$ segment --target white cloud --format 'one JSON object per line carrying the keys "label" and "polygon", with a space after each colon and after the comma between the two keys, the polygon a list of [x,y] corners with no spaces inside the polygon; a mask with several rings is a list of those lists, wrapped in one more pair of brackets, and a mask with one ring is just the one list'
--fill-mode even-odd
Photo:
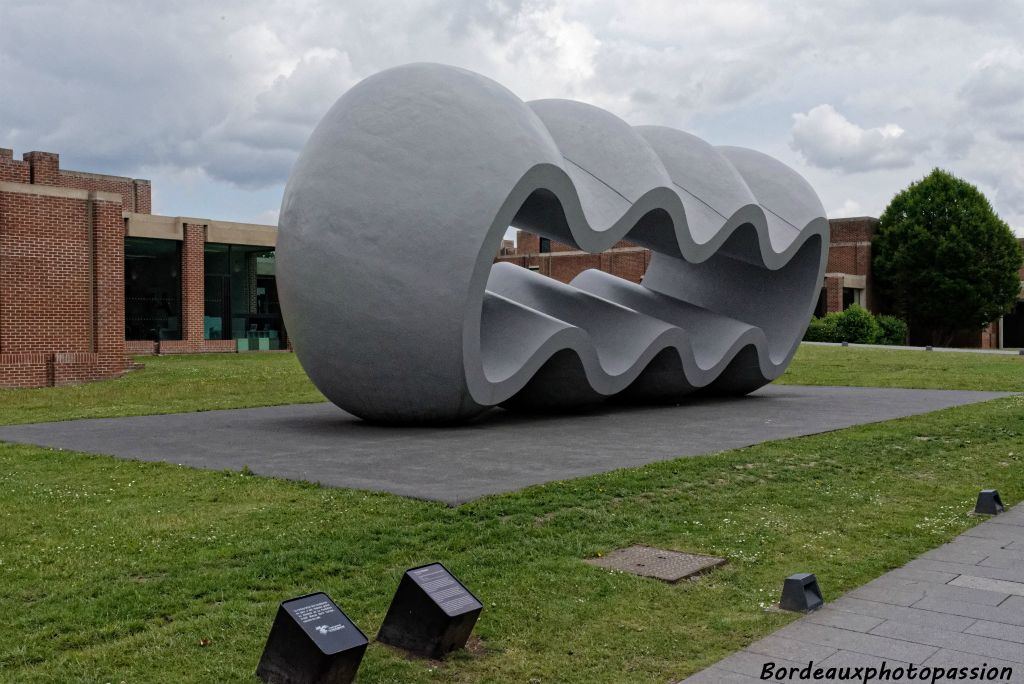
{"label": "white cloud", "polygon": [[632,123],[674,124],[716,143],[747,145],[774,154],[809,178],[827,206],[842,207],[854,196],[862,213],[877,214],[893,194],[935,166],[946,167],[983,186],[1011,224],[1024,227],[1024,145],[1024,58],[1018,39],[1024,32],[1024,0],[966,4],[960,0],[837,0],[828,3],[800,0],[769,5],[751,0],[400,0],[388,4],[369,0],[237,0],[140,3],[123,0],[7,0],[0,3],[0,84],[0,146],[57,151],[67,167],[153,177],[162,210],[180,214],[224,213],[214,218],[249,220],[276,202],[296,155],[319,117],[351,84],[382,69],[413,61],[443,62],[475,70],[501,82],[523,98],[570,97],[605,107]]}
{"label": "white cloud", "polygon": [[960,90],[961,97],[980,107],[1002,107],[1018,105],[1024,100],[1024,53],[1015,48],[1004,48],[988,52],[973,65],[971,74]]}
{"label": "white cloud", "polygon": [[921,147],[905,137],[904,129],[893,123],[871,128],[863,128],[849,121],[830,104],[821,104],[805,113],[793,114],[792,145],[810,164],[824,168],[853,172],[905,167],[913,164],[915,152]]}
{"label": "white cloud", "polygon": [[846,199],[840,207],[827,212],[827,213],[830,218],[840,218],[864,215],[863,207],[856,201],[852,199]]}
{"label": "white cloud", "polygon": [[274,208],[272,209],[267,209],[261,212],[257,213],[254,219],[254,223],[269,225],[278,225],[280,213],[278,208]]}
{"label": "white cloud", "polygon": [[966,80],[959,91],[961,115],[983,132],[989,131],[999,138],[1017,144],[1024,142],[1024,52],[1016,47],[1004,48],[989,51],[974,63]]}

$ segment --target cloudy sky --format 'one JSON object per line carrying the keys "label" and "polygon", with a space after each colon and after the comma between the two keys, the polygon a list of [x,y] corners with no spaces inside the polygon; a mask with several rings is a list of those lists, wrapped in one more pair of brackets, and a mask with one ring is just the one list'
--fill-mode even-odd
{"label": "cloudy sky", "polygon": [[290,167],[313,126],[339,95],[363,77],[388,67],[414,61],[442,62],[469,68],[500,81],[524,99],[567,97],[605,107],[633,124],[663,124],[685,129],[714,143],[748,146],[772,154],[799,170],[815,186],[831,216],[878,214],[894,193],[938,165],[980,186],[1012,228],[1024,232],[1024,0],[789,0],[783,3],[752,0],[393,0],[373,3],[344,0],[147,1],[109,0],[0,0],[0,147],[60,152],[63,167],[151,178],[156,213],[273,223]]}

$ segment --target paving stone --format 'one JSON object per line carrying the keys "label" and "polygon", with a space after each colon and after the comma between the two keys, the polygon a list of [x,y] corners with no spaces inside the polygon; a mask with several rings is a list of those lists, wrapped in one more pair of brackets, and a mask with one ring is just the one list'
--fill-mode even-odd
{"label": "paving stone", "polygon": [[924,589],[919,587],[909,586],[905,584],[897,585],[879,585],[871,583],[851,592],[846,596],[870,601],[901,606],[910,606],[926,597]]}
{"label": "paving stone", "polygon": [[[909,664],[951,670],[949,678],[937,677],[934,682],[963,681],[959,668],[1011,668],[1015,674],[1024,670],[1024,528],[1024,506],[1015,507],[999,522],[990,519],[947,543],[835,600],[821,610],[805,616],[701,674],[702,680],[690,679],[687,683],[763,681],[759,678],[765,661],[787,668],[797,667],[796,675],[813,660],[812,674],[816,668],[881,668],[883,662],[892,670]],[[787,670],[783,682],[802,681]]]}
{"label": "paving stone", "polygon": [[[965,533],[953,539],[950,545],[964,550],[979,551],[998,551],[1003,549],[1013,543],[1008,540],[974,536],[967,536]],[[973,528],[976,530],[981,528]]]}
{"label": "paving stone", "polygon": [[[1024,596],[1024,583],[1015,582],[968,575],[961,575],[950,582],[950,586],[955,586],[970,589],[982,590],[995,595],[1005,594],[1007,598],[1011,595]],[[993,605],[998,605],[1000,601]]]}
{"label": "paving stone", "polygon": [[1024,626],[1009,625],[985,620],[978,620],[966,630],[967,633],[1024,644]]}
{"label": "paving stone", "polygon": [[989,554],[982,560],[978,564],[978,566],[1008,569],[1014,569],[1024,566],[1024,551],[1003,550]]}
{"label": "paving stone", "polygon": [[1024,663],[1024,651],[1019,644],[991,638],[891,621],[887,621],[871,631],[871,635],[878,635],[913,643],[944,648],[1017,662]]}
{"label": "paving stone", "polygon": [[963,536],[993,540],[1008,543],[1014,543],[1024,541],[1024,529],[1011,525],[992,525],[984,524],[963,532]]}
{"label": "paving stone", "polygon": [[805,617],[803,621],[859,632],[868,632],[883,621],[884,619],[852,612],[837,610],[827,607],[809,614]]}
{"label": "paving stone", "polygon": [[951,544],[947,544],[922,554],[921,559],[926,559],[969,564],[975,564],[985,559],[990,553],[990,551],[982,550],[966,549],[959,545]]}
{"label": "paving stone", "polygon": [[[1004,608],[1010,611],[1017,612],[1024,616],[1024,597],[1012,596],[999,607]],[[1011,623],[1015,625],[1019,623]]]}
{"label": "paving stone", "polygon": [[798,621],[778,630],[777,635],[843,650],[847,650],[880,657],[914,663],[920,663],[935,652],[936,647],[887,637],[883,635],[866,634]]}
{"label": "paving stone", "polygon": [[[948,649],[940,649],[923,664],[932,667],[954,668],[969,667],[984,667],[1011,668],[1015,675],[1019,673],[1020,669],[1019,663],[1001,660],[981,655]],[[957,680],[950,679],[938,681],[955,681],[964,682],[962,678]]]}
{"label": "paving stone", "polygon": [[818,661],[826,658],[834,653],[838,649],[816,643],[803,641],[773,634],[750,645],[746,650],[755,653],[781,659],[805,663],[810,660]]}
{"label": "paving stone", "polygon": [[965,571],[963,574],[1018,583],[1024,583],[1024,560],[1020,560],[1016,567],[998,568],[982,565],[974,566],[970,572]]}
{"label": "paving stone", "polygon": [[1018,560],[1016,567],[1004,568],[990,568],[992,567],[925,559],[916,559],[905,566],[920,572],[935,572],[948,575],[952,575],[947,582],[951,580],[958,575],[969,575],[1016,582],[1024,582],[1024,560]]}
{"label": "paving stone", "polygon": [[896,578],[913,580],[938,584],[946,584],[962,573],[943,572],[906,566],[889,572],[886,576]]}
{"label": "paving stone", "polygon": [[804,667],[807,661],[801,662],[793,661],[765,655],[744,650],[730,656],[717,663],[714,667],[756,678],[760,678],[764,664],[770,662],[774,663],[780,667]]}
{"label": "paving stone", "polygon": [[[747,666],[750,671],[740,673],[760,679],[764,663],[771,663],[775,666],[766,679],[761,681],[805,683],[809,681],[830,681],[825,679],[814,680],[814,672],[821,670],[821,675],[831,667],[841,668],[878,667],[883,661],[893,666],[906,666],[906,663],[848,651],[839,651],[821,661],[806,661],[799,663],[779,660],[755,654],[747,654],[754,658]],[[732,669],[723,665],[724,661],[715,666],[724,669]],[[805,672],[810,675],[810,679],[800,676]],[[781,669],[784,673],[780,678],[779,674]]]}
{"label": "paving stone", "polygon": [[1017,527],[1024,527],[1024,517],[1020,516],[1012,516],[1009,514],[1001,514],[987,522],[996,525],[1009,525]]}
{"label": "paving stone", "polygon": [[915,583],[916,586],[923,587],[926,595],[953,600],[957,600],[991,606],[996,606],[1006,599],[1009,593],[979,586],[955,585],[966,576],[962,575],[947,584],[942,585]]}
{"label": "paving stone", "polygon": [[842,610],[883,619],[892,620],[932,627],[949,629],[955,631],[962,631],[975,622],[976,618],[948,614],[914,608],[862,600],[848,596],[844,596],[828,604],[832,609]]}
{"label": "paving stone", "polygon": [[[859,598],[909,606],[926,596],[993,606],[997,605],[1007,598],[1009,592],[997,592],[976,587],[956,586],[901,579],[885,576],[853,592],[849,595]],[[885,600],[885,598],[872,598],[872,592],[882,597],[889,595],[895,600]],[[875,591],[862,591],[866,589],[871,589]]]}
{"label": "paving stone", "polygon": [[1009,602],[1018,597],[1010,597],[1001,606],[996,607],[932,597],[928,597],[914,604],[914,608],[960,616],[970,617],[1015,625],[1024,625],[1024,606],[1012,607]]}
{"label": "paving stone", "polygon": [[1016,506],[990,521],[1005,524],[1011,523],[1013,524],[1024,525],[1024,509],[1020,506]]}
{"label": "paving stone", "polygon": [[685,680],[685,684],[749,684],[762,681],[756,678],[733,672],[713,666],[690,677]]}
{"label": "paving stone", "polygon": [[871,667],[880,668],[883,662],[890,668],[901,667],[906,667],[908,663],[850,651],[840,650],[820,663],[820,666],[826,669],[832,667],[850,667],[855,668],[862,667],[867,668]]}

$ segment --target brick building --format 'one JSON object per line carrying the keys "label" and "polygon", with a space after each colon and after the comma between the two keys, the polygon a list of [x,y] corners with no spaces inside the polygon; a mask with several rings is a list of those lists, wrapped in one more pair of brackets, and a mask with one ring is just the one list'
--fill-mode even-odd
{"label": "brick building", "polygon": [[[871,243],[879,222],[877,218],[867,217],[830,219],[831,233],[829,255],[824,285],[815,314],[820,316],[827,312],[844,310],[855,302],[876,313],[884,312],[885,304],[873,291],[871,280]],[[1022,293],[1014,311],[979,331],[960,333],[952,343],[957,347],[994,349],[1005,348],[1024,348],[1024,267],[1018,272],[1022,283]],[[910,344],[925,345],[930,343],[928,331],[911,331]],[[1019,241],[1024,245],[1024,237]]]}
{"label": "brick building", "polygon": [[568,282],[581,272],[590,269],[598,269],[635,282],[640,281],[650,261],[650,250],[624,241],[617,242],[610,250],[600,254],[593,254],[579,250],[575,247],[519,230],[514,247],[505,244],[496,260],[515,264],[563,282]]}
{"label": "brick building", "polygon": [[[0,148],[0,386],[26,387],[64,384],[117,376],[125,370],[134,354],[217,352],[283,349],[289,347],[278,304],[274,262],[277,227],[197,218],[152,215],[150,181],[61,169],[57,153],[29,152],[16,161],[11,150]],[[497,258],[566,282],[585,269],[597,268],[638,283],[650,262],[649,250],[622,240],[603,254],[592,254],[520,230],[516,241],[503,240]],[[816,310],[819,315],[858,303],[876,312],[879,307],[870,282],[871,242],[878,219],[864,217],[830,220],[832,235],[827,270]],[[1024,305],[1021,301],[1014,312],[981,332],[957,341],[963,346],[1024,347]]]}
{"label": "brick building", "polygon": [[821,316],[829,312],[844,310],[854,303],[877,312],[878,306],[870,286],[871,241],[878,224],[878,219],[870,217],[830,219],[830,245],[825,277],[815,314]]}
{"label": "brick building", "polygon": [[65,384],[118,376],[127,368],[130,354],[223,351],[284,348],[287,343],[277,301],[273,262],[276,227],[151,214],[150,181],[60,169],[58,154],[32,151],[15,160],[12,150],[0,148],[0,386],[27,387]]}
{"label": "brick building", "polygon": [[[814,315],[822,316],[830,312],[841,311],[856,303],[878,314],[884,305],[873,290],[871,274],[871,243],[879,222],[877,218],[869,217],[830,219],[830,245],[826,272]],[[603,254],[591,254],[561,243],[518,230],[514,248],[504,244],[496,260],[514,263],[567,283],[584,269],[597,268],[638,283],[651,259],[648,249],[622,241]],[[1022,285],[1022,298],[1012,313],[977,332],[961,334],[955,341],[955,346],[981,348],[1024,348],[1024,268],[1020,274]],[[915,338],[912,331],[911,343],[928,344],[929,340]]]}

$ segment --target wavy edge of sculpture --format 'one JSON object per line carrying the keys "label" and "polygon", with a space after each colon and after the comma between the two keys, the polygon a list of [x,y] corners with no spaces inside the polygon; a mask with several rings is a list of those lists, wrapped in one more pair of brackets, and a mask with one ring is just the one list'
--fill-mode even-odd
{"label": "wavy edge of sculpture", "polygon": [[[340,98],[315,129],[294,167],[282,201],[277,272],[286,327],[301,363],[319,389],[335,404],[366,419],[410,423],[457,421],[499,404],[526,410],[563,409],[615,396],[631,401],[673,401],[695,390],[742,395],[778,377],[794,355],[817,298],[828,252],[828,221],[813,188],[793,170],[763,153],[736,147],[714,147],[694,136],[668,127],[632,127],[607,111],[568,99],[524,102],[496,82],[466,70],[435,64],[413,64],[384,71],[359,83]],[[513,265],[492,262],[510,224],[597,254],[625,238],[653,250],[642,285],[586,270],[567,285]]]}

